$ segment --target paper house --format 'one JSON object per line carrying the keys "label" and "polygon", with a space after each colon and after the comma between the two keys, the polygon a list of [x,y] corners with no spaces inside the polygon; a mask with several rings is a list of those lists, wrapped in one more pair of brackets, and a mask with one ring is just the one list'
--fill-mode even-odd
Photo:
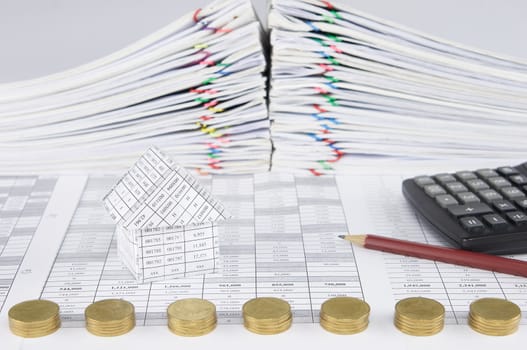
{"label": "paper house", "polygon": [[216,272],[219,268],[218,223],[226,219],[225,209],[193,176],[156,148],[150,148],[120,180],[103,199],[105,206],[117,225],[116,233],[119,257],[141,283]]}

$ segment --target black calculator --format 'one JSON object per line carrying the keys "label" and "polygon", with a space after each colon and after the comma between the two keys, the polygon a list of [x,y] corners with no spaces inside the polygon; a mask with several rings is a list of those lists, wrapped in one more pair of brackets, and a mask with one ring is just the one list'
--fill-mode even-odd
{"label": "black calculator", "polygon": [[527,253],[527,162],[517,166],[505,166],[494,169],[481,169],[473,171],[461,171],[454,173],[443,173],[426,176],[419,176],[404,180],[402,187],[404,195],[418,213],[428,221],[432,227],[455,245],[463,249],[498,254]]}

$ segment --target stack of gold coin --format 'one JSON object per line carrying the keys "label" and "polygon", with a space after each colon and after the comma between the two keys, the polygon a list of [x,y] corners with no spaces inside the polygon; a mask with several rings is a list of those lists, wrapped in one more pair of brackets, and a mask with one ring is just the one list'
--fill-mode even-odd
{"label": "stack of gold coin", "polygon": [[59,306],[53,302],[45,300],[30,300],[15,305],[8,311],[9,323],[9,327],[14,334],[25,338],[32,338],[45,336],[54,332],[60,328]]}
{"label": "stack of gold coin", "polygon": [[321,305],[320,316],[320,325],[325,329],[330,332],[338,334],[353,334],[361,332],[367,328],[370,309],[369,305],[365,302],[359,299],[350,297],[336,297],[326,301]]}
{"label": "stack of gold coin", "polygon": [[185,336],[201,336],[211,332],[216,327],[217,321],[216,308],[214,304],[206,300],[200,299],[190,298],[188,299],[182,299],[170,304],[167,310],[168,322],[168,326],[171,331],[178,335]]}
{"label": "stack of gold coin", "polygon": [[248,330],[254,333],[265,335],[277,334],[285,331],[290,328],[292,321],[292,315],[290,306],[288,302],[281,299],[270,297],[262,297],[249,300],[244,304],[242,309],[243,313],[244,325]]}
{"label": "stack of gold coin", "polygon": [[121,335],[130,332],[135,326],[135,315],[134,306],[130,303],[121,299],[109,299],[107,300],[102,300],[89,305],[85,310],[85,318],[87,330],[94,335],[108,337]]}
{"label": "stack of gold coin", "polygon": [[395,305],[395,314],[394,323],[397,328],[404,333],[416,336],[427,336],[435,334],[439,332],[443,329],[445,312],[444,306],[440,303],[431,299],[420,297],[413,297],[401,300]]}
{"label": "stack of gold coin", "polygon": [[501,336],[512,334],[518,329],[521,318],[521,311],[519,307],[512,302],[503,299],[493,298],[482,298],[471,303],[468,322],[471,328],[480,333],[488,335]]}

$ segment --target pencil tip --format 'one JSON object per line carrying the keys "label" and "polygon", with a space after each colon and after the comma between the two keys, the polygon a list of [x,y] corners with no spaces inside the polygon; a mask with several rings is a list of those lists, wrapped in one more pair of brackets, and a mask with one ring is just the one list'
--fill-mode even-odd
{"label": "pencil tip", "polygon": [[339,238],[341,238],[354,244],[357,244],[363,246],[365,245],[366,235],[339,235]]}

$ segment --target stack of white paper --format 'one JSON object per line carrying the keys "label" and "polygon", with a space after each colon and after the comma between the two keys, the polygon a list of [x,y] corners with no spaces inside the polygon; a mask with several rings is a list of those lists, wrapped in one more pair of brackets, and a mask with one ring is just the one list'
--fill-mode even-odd
{"label": "stack of white paper", "polygon": [[152,144],[161,147],[187,167],[202,172],[243,172],[269,169],[271,146],[265,97],[266,93],[264,72],[266,67],[261,41],[261,27],[255,16],[249,0],[228,0],[217,2],[188,14],[157,32],[109,56],[70,70],[37,79],[0,85],[0,169],[2,173],[77,171],[119,171],[126,168]]}
{"label": "stack of white paper", "polygon": [[359,12],[337,2],[317,0],[273,0],[268,22],[271,32],[272,57],[270,102],[273,142],[276,149],[272,167],[282,169],[307,169],[316,174],[335,170],[348,169],[364,161],[378,160],[423,159],[525,158],[527,121],[527,63],[461,46]]}

